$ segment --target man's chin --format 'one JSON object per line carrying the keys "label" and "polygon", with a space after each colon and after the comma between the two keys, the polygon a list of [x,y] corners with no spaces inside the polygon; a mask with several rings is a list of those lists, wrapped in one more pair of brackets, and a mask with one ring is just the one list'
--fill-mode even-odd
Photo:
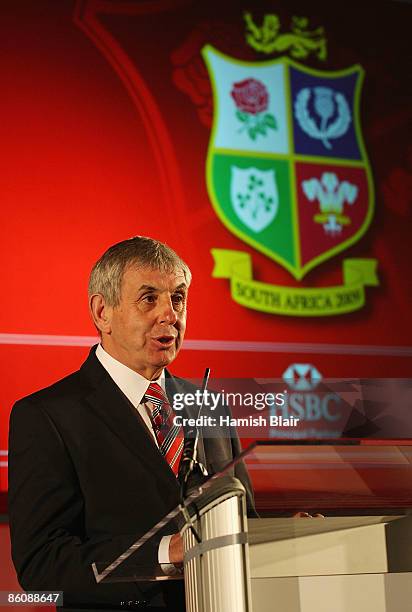
{"label": "man's chin", "polygon": [[169,365],[175,358],[178,352],[174,349],[166,349],[157,353],[153,361],[153,365],[155,365],[158,367],[165,367]]}

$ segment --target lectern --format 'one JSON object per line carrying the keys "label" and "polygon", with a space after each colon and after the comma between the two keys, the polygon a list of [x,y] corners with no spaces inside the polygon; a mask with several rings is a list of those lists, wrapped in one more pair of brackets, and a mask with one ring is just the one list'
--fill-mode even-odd
{"label": "lectern", "polygon": [[[261,479],[259,506],[263,518],[246,520],[245,491],[240,482],[230,475],[235,462],[190,491],[185,503],[172,511],[116,560],[96,560],[93,569],[96,581],[185,580],[187,612],[323,612],[409,612],[412,594],[412,446],[410,441],[325,441],[254,443],[237,460],[245,459],[253,480]],[[141,550],[168,527],[171,520],[181,532],[184,540],[184,572],[150,568],[134,561],[136,551]],[[297,510],[324,514],[325,518],[293,518]]]}

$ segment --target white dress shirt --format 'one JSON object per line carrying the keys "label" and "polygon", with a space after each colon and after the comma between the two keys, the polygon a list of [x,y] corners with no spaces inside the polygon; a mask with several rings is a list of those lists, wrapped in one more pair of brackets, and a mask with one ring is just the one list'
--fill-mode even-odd
{"label": "white dress shirt", "polygon": [[[146,393],[150,383],[156,383],[160,385],[166,396],[164,369],[158,379],[154,381],[150,381],[117,360],[107,353],[100,343],[96,350],[96,357],[109,375],[139,413],[158,446],[158,443],[153,429],[151,420],[144,404],[141,404],[141,400]],[[164,536],[160,541],[158,553],[158,561],[166,573],[169,573],[167,565],[173,568],[174,566],[170,564],[169,551],[169,544],[172,536]]]}

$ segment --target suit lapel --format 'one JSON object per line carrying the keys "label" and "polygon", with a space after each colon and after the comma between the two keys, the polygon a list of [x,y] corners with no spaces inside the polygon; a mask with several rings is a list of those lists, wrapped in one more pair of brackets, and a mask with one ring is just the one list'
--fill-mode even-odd
{"label": "suit lapel", "polygon": [[133,454],[150,470],[177,486],[176,479],[167,463],[160,453],[149,431],[137,411],[117,386],[94,355],[94,348],[81,369],[81,373],[92,383],[92,388],[86,396],[86,400],[93,411],[110,429]]}

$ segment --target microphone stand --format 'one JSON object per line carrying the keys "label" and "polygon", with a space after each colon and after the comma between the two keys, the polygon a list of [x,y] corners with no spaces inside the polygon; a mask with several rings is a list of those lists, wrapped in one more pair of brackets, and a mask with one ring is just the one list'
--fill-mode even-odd
{"label": "microphone stand", "polygon": [[[189,524],[193,534],[199,544],[201,539],[196,530],[184,504],[188,487],[189,478],[194,475],[204,479],[208,474],[206,467],[197,459],[199,438],[200,438],[200,433],[198,425],[187,427],[185,434],[185,438],[183,450],[178,472],[178,479],[180,483],[180,500],[182,512],[186,520]],[[201,404],[197,416],[199,418],[203,409],[205,394],[210,374],[210,368],[206,368],[201,389]]]}

